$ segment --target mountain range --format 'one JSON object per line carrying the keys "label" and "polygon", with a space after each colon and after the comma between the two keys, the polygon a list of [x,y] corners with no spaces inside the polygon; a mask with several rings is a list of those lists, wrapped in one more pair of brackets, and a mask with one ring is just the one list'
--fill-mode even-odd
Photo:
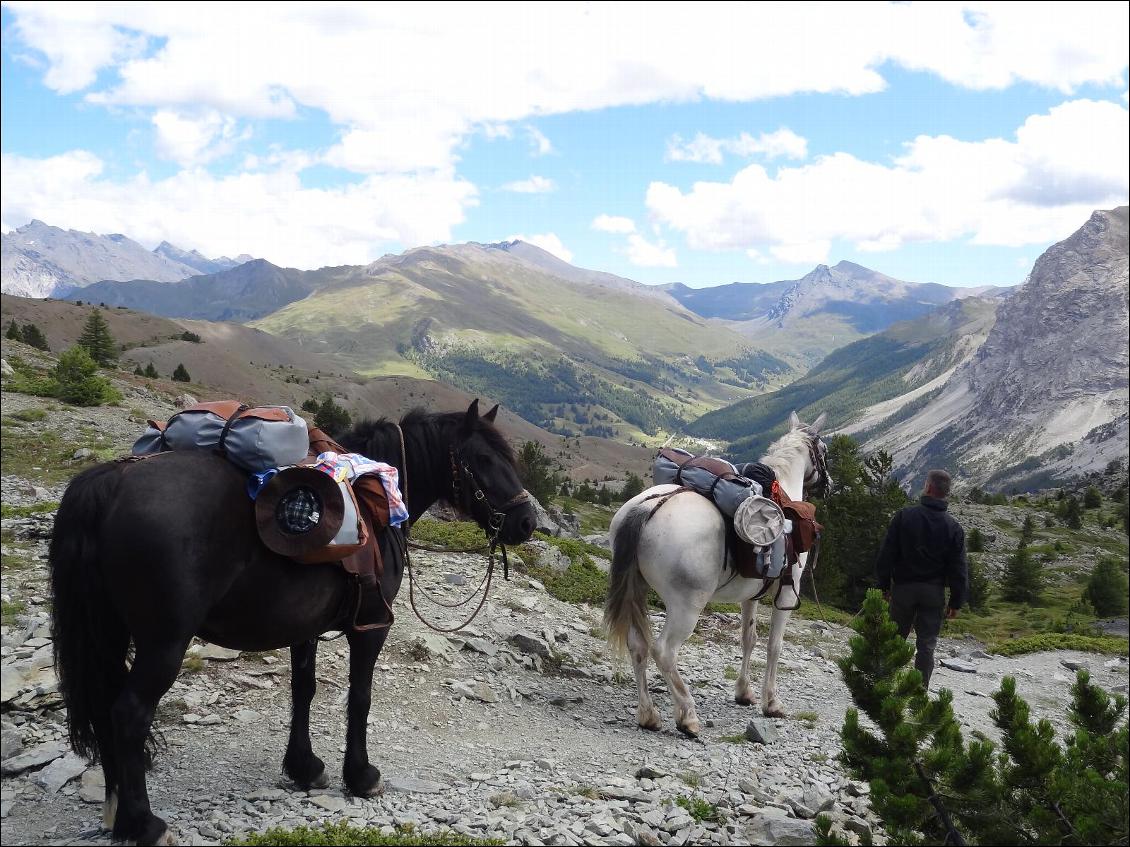
{"label": "mountain range", "polygon": [[1112,460],[1125,459],[1130,438],[1130,371],[1127,254],[1127,207],[1095,212],[1081,229],[1040,256],[1025,283],[1005,296],[971,297],[940,307],[923,318],[899,324],[833,352],[801,379],[778,391],[706,414],[687,427],[693,435],[726,440],[737,457],[755,454],[777,431],[772,428],[790,409],[799,409],[803,419],[828,410],[832,426],[863,441],[867,450],[883,449],[893,454],[896,470],[908,484],[916,484],[929,467],[945,467],[962,479],[994,487],[1032,488],[1102,469]]}
{"label": "mountain range", "polygon": [[[930,464],[944,464],[968,480],[1024,485],[1096,467],[1127,447],[1126,209],[1097,213],[1079,232],[1045,252],[1022,288],[957,288],[901,281],[851,262],[818,266],[800,279],[693,290],[683,285],[653,286],[572,265],[524,241],[420,247],[366,264],[306,271],[275,266],[264,260],[213,259],[163,243],[152,252],[127,238],[62,231],[36,221],[5,236],[4,290],[27,288],[29,266],[55,291],[75,284],[68,298],[183,319],[242,322],[261,340],[273,337],[345,376],[430,380],[454,390],[493,397],[545,432],[647,443],[677,431],[728,443],[736,456],[757,453],[795,408],[806,418],[827,410],[833,427],[894,454],[898,470],[909,482]],[[149,279],[129,279],[140,266],[155,271]]]}
{"label": "mountain range", "polygon": [[101,235],[57,228],[35,220],[0,236],[0,292],[29,297],[55,296],[103,280],[150,280],[158,282],[175,282],[200,273],[213,273],[225,270],[247,261],[250,257],[208,259],[196,251],[185,251],[164,241],[152,252],[123,234]]}
{"label": "mountain range", "polygon": [[932,283],[905,282],[846,260],[831,266],[821,264],[801,278],[761,284],[737,283],[697,290],[678,284],[666,287],[673,297],[700,315],[726,320],[729,327],[748,337],[757,339],[763,347],[807,370],[837,348],[882,330],[897,322],[917,318],[948,302],[993,291],[999,294],[1008,289],[981,287],[953,287]]}

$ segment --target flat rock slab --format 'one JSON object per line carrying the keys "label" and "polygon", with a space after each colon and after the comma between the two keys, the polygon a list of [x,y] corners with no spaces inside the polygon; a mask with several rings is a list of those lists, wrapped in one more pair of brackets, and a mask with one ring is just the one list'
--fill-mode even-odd
{"label": "flat rock slab", "polygon": [[448,785],[441,783],[409,776],[407,777],[387,777],[383,782],[386,791],[402,793],[431,794],[438,794],[451,790]]}
{"label": "flat rock slab", "polygon": [[977,666],[970,662],[959,659],[951,658],[941,660],[941,665],[949,669],[961,672],[974,674],[978,673]]}
{"label": "flat rock slab", "polygon": [[63,756],[54,760],[36,774],[34,781],[41,786],[49,793],[55,793],[69,781],[80,776],[87,770],[88,764],[83,758],[72,752],[68,752]]}
{"label": "flat rock slab", "polygon": [[812,821],[801,820],[787,817],[771,816],[761,815],[754,817],[748,833],[755,843],[777,845],[810,845],[816,843],[815,827]]}
{"label": "flat rock slab", "polygon": [[10,759],[4,761],[0,767],[4,775],[12,775],[20,773],[26,770],[44,765],[64,755],[68,750],[68,745],[63,740],[59,740],[38,745]]}
{"label": "flat rock slab", "polygon": [[349,803],[342,797],[327,795],[318,795],[310,798],[310,802],[330,812],[339,813],[344,811],[349,807]]}
{"label": "flat rock slab", "polygon": [[552,655],[549,646],[543,639],[529,632],[519,632],[510,636],[508,641],[523,653],[540,656],[543,658],[548,658]]}
{"label": "flat rock slab", "polygon": [[187,651],[190,655],[196,656],[200,658],[215,661],[233,661],[241,656],[241,651],[224,648],[218,645],[210,644],[203,645],[195,645]]}
{"label": "flat rock slab", "polygon": [[79,791],[79,796],[85,803],[102,803],[105,798],[105,785],[104,774],[101,767],[90,767],[82,775]]}
{"label": "flat rock slab", "polygon": [[745,734],[747,739],[754,743],[763,744],[772,744],[778,739],[778,733],[774,725],[768,720],[756,718],[751,720],[747,726]]}
{"label": "flat rock slab", "polygon": [[479,653],[487,656],[492,657],[498,653],[499,649],[498,645],[485,639],[477,637],[471,637],[465,641],[462,649]]}

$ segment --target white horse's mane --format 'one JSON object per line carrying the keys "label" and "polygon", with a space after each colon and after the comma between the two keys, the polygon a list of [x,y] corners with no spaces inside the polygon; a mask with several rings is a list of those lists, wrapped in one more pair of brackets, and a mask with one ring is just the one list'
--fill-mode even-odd
{"label": "white horse's mane", "polygon": [[759,461],[773,469],[778,478],[785,477],[798,459],[806,460],[810,445],[811,434],[807,427],[792,429],[768,447],[768,451]]}

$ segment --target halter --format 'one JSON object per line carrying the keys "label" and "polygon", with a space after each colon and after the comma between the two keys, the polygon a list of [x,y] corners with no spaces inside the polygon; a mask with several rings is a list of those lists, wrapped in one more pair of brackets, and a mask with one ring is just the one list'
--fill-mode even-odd
{"label": "halter", "polygon": [[803,484],[805,491],[818,492],[818,496],[827,497],[831,484],[831,478],[827,468],[826,449],[820,450],[818,445],[822,444],[818,436],[813,435],[808,444],[809,459],[812,469],[804,477]]}
{"label": "halter", "polygon": [[[432,630],[443,633],[456,632],[468,626],[482,610],[489,595],[495,563],[495,549],[501,549],[504,579],[509,579],[509,564],[506,546],[498,540],[509,513],[517,507],[529,503],[531,498],[529,492],[524,489],[496,509],[489,497],[476,480],[473,473],[460,453],[458,460],[456,448],[450,447],[449,452],[451,479],[452,502],[458,506],[464,503],[464,491],[469,492],[473,500],[484,503],[489,514],[484,531],[487,538],[487,547],[453,552],[488,552],[488,568],[482,581],[464,600],[454,603],[441,601],[421,588],[421,593],[436,605],[450,609],[463,607],[482,592],[478,605],[462,623],[451,627],[438,626],[428,621],[418,610],[415,600],[415,584],[409,548],[428,550],[432,552],[446,552],[429,546],[411,542],[406,539],[401,551],[404,557],[409,577],[409,598],[412,609],[422,623]],[[405,467],[403,434],[401,433],[402,460]]]}
{"label": "halter", "polygon": [[464,491],[469,492],[474,501],[484,504],[489,514],[484,530],[491,552],[498,546],[502,549],[504,568],[504,578],[508,580],[508,559],[505,546],[497,540],[511,511],[530,502],[529,492],[524,489],[497,508],[492,504],[488,495],[478,483],[473,473],[461,454],[457,457],[456,449],[452,446],[449,451],[450,464],[452,475],[452,496],[454,504],[464,503]]}

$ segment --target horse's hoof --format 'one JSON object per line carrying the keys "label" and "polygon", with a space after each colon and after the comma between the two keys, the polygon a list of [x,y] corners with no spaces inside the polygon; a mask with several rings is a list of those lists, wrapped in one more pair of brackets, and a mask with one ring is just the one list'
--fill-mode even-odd
{"label": "horse's hoof", "polygon": [[657,722],[652,723],[640,723],[639,726],[642,729],[649,732],[656,732],[660,731],[661,725]]}
{"label": "horse's hoof", "polygon": [[359,774],[355,775],[348,774],[343,772],[343,778],[350,793],[359,797],[374,797],[383,793],[384,787],[380,770],[371,764],[366,764]]}
{"label": "horse's hoof", "polygon": [[138,847],[148,847],[148,845],[155,845],[155,847],[166,847],[177,844],[172,832],[165,822],[154,816],[154,820],[147,826],[134,838],[121,839],[112,837],[112,844],[119,844],[138,845]]}
{"label": "horse's hoof", "polygon": [[310,788],[319,789],[327,788],[330,784],[330,779],[324,767],[320,774],[319,774],[310,781]]}
{"label": "horse's hoof", "polygon": [[738,704],[744,706],[752,706],[756,703],[755,699],[747,696],[735,696],[734,701]]}
{"label": "horse's hoof", "polygon": [[787,718],[787,713],[779,707],[764,709],[763,713],[765,717],[774,718]]}
{"label": "horse's hoof", "polygon": [[679,731],[689,738],[693,739],[697,739],[701,730],[700,726],[697,722],[694,724],[676,724]]}

